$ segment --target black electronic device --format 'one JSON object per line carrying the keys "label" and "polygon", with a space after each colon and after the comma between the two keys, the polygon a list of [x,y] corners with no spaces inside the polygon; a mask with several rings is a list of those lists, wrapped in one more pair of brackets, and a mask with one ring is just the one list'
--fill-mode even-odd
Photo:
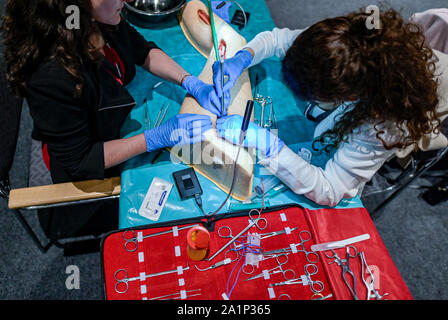
{"label": "black electronic device", "polygon": [[253,100],[248,100],[246,106],[245,113],[243,119],[240,137],[239,140],[239,141],[240,146],[243,142],[247,132],[251,116],[253,110],[254,104]]}
{"label": "black electronic device", "polygon": [[231,20],[231,23],[239,27],[239,31],[240,30],[247,25],[248,21],[249,21],[250,13],[246,12],[242,13],[244,12],[241,10],[236,10]]}
{"label": "black electronic device", "polygon": [[191,167],[186,169],[174,172],[173,175],[175,182],[181,198],[183,200],[202,195],[203,192],[198,179],[195,172]]}

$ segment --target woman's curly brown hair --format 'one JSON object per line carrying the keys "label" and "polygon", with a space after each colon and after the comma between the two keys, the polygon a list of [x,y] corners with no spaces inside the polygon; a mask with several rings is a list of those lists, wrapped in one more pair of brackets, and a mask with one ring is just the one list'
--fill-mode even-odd
{"label": "woman's curly brown hair", "polygon": [[306,101],[336,102],[353,101],[354,107],[343,114],[336,122],[334,128],[327,131],[315,140],[332,147],[337,147],[341,142],[345,142],[354,129],[368,122],[373,122],[376,129],[380,124],[394,123],[401,134],[395,141],[386,143],[381,137],[382,130],[377,129],[377,135],[386,149],[401,148],[411,145],[418,141],[423,135],[440,129],[440,121],[435,113],[438,104],[437,83],[434,77],[435,61],[432,50],[427,46],[423,33],[417,25],[404,21],[397,11],[388,8],[380,14],[380,29],[369,29],[366,21],[370,15],[361,11],[344,16],[324,20],[313,25],[301,33],[287,52],[282,64],[282,71],[286,82],[298,96]]}
{"label": "woman's curly brown hair", "polygon": [[[81,73],[82,63],[87,59],[99,63],[100,55],[97,49],[92,46],[90,41],[92,35],[100,32],[99,25],[92,20],[91,5],[90,0],[8,0],[6,7],[6,14],[3,21],[2,30],[4,34],[5,56],[7,71],[7,78],[11,87],[16,94],[22,96],[26,95],[27,82],[40,64],[54,58],[59,59],[63,66],[72,76],[76,80],[75,96],[79,96],[82,89],[83,79]],[[76,5],[79,9],[80,15],[80,29],[67,29],[66,22],[69,15],[66,11],[69,5]]]}

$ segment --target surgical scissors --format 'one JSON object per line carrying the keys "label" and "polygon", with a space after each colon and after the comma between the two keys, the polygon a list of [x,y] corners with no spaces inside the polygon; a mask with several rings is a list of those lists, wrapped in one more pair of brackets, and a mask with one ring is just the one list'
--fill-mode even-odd
{"label": "surgical scissors", "polygon": [[[362,280],[365,285],[367,289],[367,300],[369,300],[372,298],[376,298],[376,300],[380,300],[385,296],[389,295],[389,293],[385,293],[384,295],[380,295],[378,291],[375,288],[375,282],[374,275],[368,265],[366,261],[364,252],[360,252],[359,255],[361,260],[362,272]],[[368,282],[365,278],[365,269],[366,269],[370,276],[370,282]]]}
{"label": "surgical scissors", "polygon": [[[268,255],[278,253],[293,252],[293,246],[295,250],[296,251],[305,253],[307,261],[310,263],[317,263],[319,260],[319,255],[315,252],[311,251],[307,251],[305,248],[304,243],[310,240],[311,238],[311,234],[310,232],[306,230],[302,230],[299,234],[299,238],[301,242],[297,244],[291,244],[291,246],[286,248],[279,249],[268,251],[263,252],[263,255]],[[302,234],[306,234],[307,238],[303,238]],[[298,246],[301,246],[302,249],[297,249]],[[311,255],[313,258],[313,260],[309,259]]]}
{"label": "surgical scissors", "polygon": [[324,285],[322,281],[313,281],[310,276],[317,274],[318,270],[318,267],[314,264],[307,264],[304,268],[305,275],[298,278],[292,279],[277,283],[271,284],[272,287],[286,285],[301,284],[304,286],[309,284],[311,290],[314,294],[318,294],[324,290]]}
{"label": "surgical scissors", "polygon": [[[332,255],[328,255],[325,251],[324,253],[326,257],[334,260],[329,263],[330,264],[335,262],[341,267],[342,271],[342,277],[346,285],[350,291],[354,299],[358,300],[356,289],[356,278],[349,265],[349,258],[355,258],[359,255],[356,247],[352,246],[346,246],[346,259],[341,259],[333,249],[331,249]],[[353,281],[353,289],[350,285],[346,277],[347,272],[352,277]],[[350,252],[351,248],[354,252],[353,256]]]}
{"label": "surgical scissors", "polygon": [[[283,277],[287,280],[291,280],[295,278],[295,274],[294,270],[290,269],[283,269],[283,265],[285,265],[288,261],[288,256],[285,254],[281,254],[275,257],[278,264],[279,265],[275,267],[252,277],[245,280],[246,281],[253,280],[265,276],[266,272],[273,275],[273,274],[282,273]],[[291,277],[289,276],[287,275],[291,275]]]}
{"label": "surgical scissors", "polygon": [[[150,274],[141,273],[139,276],[128,278],[128,274],[126,270],[124,269],[119,269],[114,273],[114,277],[117,282],[116,282],[115,286],[115,290],[116,292],[121,294],[127,292],[129,287],[129,282],[139,280],[145,281],[148,278],[179,272],[181,268],[182,268],[182,272],[189,269],[189,267],[187,263],[187,267],[183,268],[181,266],[178,271],[178,269],[176,269]],[[119,291],[119,287],[122,283],[124,285],[124,289]],[[120,278],[119,275],[123,275]]]}
{"label": "surgical scissors", "polygon": [[[127,230],[123,232],[123,238],[125,242],[124,246],[126,251],[131,252],[133,252],[137,250],[138,246],[138,241],[140,240],[138,236],[136,236],[135,230]],[[141,240],[147,238],[161,235],[166,234],[173,232],[173,228],[169,230],[160,232],[146,235],[145,236],[141,235]],[[181,227],[179,227],[178,230],[182,230],[190,228],[197,226],[199,226],[199,224],[196,224],[187,226]],[[127,236],[127,234],[130,234],[130,237]]]}
{"label": "surgical scissors", "polygon": [[[249,224],[243,230],[239,232],[236,236],[232,237],[231,229],[227,226],[223,226],[219,229],[218,230],[218,234],[220,234],[219,230],[224,227],[230,231],[229,236],[228,234],[227,238],[232,238],[229,241],[210,257],[205,260],[210,261],[213,259],[220,253],[234,242],[252,227],[255,226],[260,230],[264,230],[267,226],[267,221],[266,219],[261,217],[261,213],[257,209],[253,209],[249,211]],[[252,211],[256,211],[258,214],[256,217],[252,216]],[[259,223],[261,221],[265,222],[263,227],[261,227]]]}

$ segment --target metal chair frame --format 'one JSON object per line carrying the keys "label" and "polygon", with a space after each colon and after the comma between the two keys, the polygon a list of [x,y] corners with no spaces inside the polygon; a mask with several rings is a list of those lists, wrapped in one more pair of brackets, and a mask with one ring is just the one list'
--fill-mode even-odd
{"label": "metal chair frame", "polygon": [[371,216],[377,218],[380,214],[381,210],[392,201],[398,197],[405,189],[415,183],[416,179],[421,178],[443,158],[448,154],[448,146],[437,151],[437,154],[433,157],[429,159],[417,160],[413,157],[411,159],[409,164],[401,173],[398,177],[392,180],[392,185],[384,189],[373,191],[363,195],[363,197],[368,197],[372,195],[392,192],[378,205],[374,209],[370,211]]}

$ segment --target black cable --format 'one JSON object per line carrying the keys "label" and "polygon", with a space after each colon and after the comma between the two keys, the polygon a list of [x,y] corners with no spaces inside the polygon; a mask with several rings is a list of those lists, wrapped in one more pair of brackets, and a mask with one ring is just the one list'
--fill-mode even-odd
{"label": "black cable", "polygon": [[196,202],[198,206],[201,210],[204,215],[206,215],[205,211],[203,209],[202,203],[202,199],[200,194],[195,194],[194,197]]}
{"label": "black cable", "polygon": [[218,209],[214,212],[210,214],[204,214],[207,216],[212,216],[219,212],[228,200],[233,190],[236,177],[238,169],[237,164],[238,159],[241,147],[241,145],[239,145],[239,146],[235,160],[234,165],[233,176],[231,186],[228,193],[226,198]]}
{"label": "black cable", "polygon": [[245,113],[243,119],[242,126],[239,138],[239,141],[238,148],[234,164],[233,176],[231,185],[228,193],[226,198],[218,209],[214,212],[210,214],[206,214],[206,216],[212,216],[219,212],[228,200],[233,190],[236,179],[238,168],[237,164],[241,148],[247,132],[249,126],[251,114],[252,114],[254,103],[252,100],[248,100],[246,106]]}

